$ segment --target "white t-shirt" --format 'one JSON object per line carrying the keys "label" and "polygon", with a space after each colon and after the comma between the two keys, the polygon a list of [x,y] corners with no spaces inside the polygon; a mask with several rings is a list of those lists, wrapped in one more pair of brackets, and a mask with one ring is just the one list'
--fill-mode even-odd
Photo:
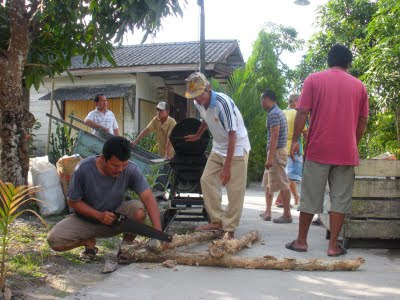
{"label": "white t-shirt", "polygon": [[224,156],[226,156],[228,147],[229,137],[229,131],[236,131],[237,139],[234,152],[234,156],[244,156],[244,149],[248,154],[251,148],[247,133],[241,113],[230,97],[222,93],[211,91],[211,98],[209,106],[207,110],[201,105],[200,105],[195,101],[194,103],[200,114],[202,119],[206,122],[213,137],[213,146],[212,151]]}
{"label": "white t-shirt", "polygon": [[[118,129],[118,125],[114,115],[112,111],[108,110],[107,109],[105,113],[101,112],[96,108],[96,109],[90,112],[89,113],[85,119],[85,121],[90,120],[98,124],[107,128],[109,133],[114,134],[114,129]],[[98,135],[98,130],[96,129],[92,129],[92,133],[96,135]]]}

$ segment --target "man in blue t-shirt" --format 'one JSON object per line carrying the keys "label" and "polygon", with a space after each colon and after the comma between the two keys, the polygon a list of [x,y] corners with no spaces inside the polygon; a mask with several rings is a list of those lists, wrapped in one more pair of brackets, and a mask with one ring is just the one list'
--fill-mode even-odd
{"label": "man in blue t-shirt", "polygon": [[272,201],[274,192],[282,191],[281,193],[283,204],[283,215],[273,220],[274,223],[292,223],[292,218],[290,210],[290,197],[289,182],[285,170],[288,155],[286,147],[287,139],[287,121],[285,115],[276,103],[276,96],[273,91],[266,89],[261,95],[261,104],[263,109],[267,111],[268,115],[266,126],[267,126],[267,155],[263,179],[263,183],[266,197],[266,210],[259,215],[266,221],[271,221],[271,213]]}
{"label": "man in blue t-shirt", "polygon": [[[83,160],[76,166],[67,195],[68,206],[75,212],[55,225],[48,235],[48,243],[54,251],[66,251],[81,246],[86,247],[81,257],[91,259],[97,254],[96,238],[112,237],[121,233],[111,226],[116,217],[116,213],[120,213],[139,222],[144,222],[147,211],[154,228],[161,231],[160,213],[152,192],[138,167],[129,160],[131,152],[129,141],[122,137],[113,137],[105,142],[101,155],[87,158]],[[123,196],[128,188],[137,193],[142,201],[134,200],[123,202]],[[123,240],[130,243],[136,237],[131,234],[124,234]]]}

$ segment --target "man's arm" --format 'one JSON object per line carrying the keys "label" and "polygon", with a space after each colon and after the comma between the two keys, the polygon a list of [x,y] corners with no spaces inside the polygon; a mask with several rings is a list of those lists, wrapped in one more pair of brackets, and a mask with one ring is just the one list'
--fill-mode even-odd
{"label": "man's arm", "polygon": [[134,146],[138,144],[140,140],[147,136],[150,132],[151,131],[150,129],[146,127],[132,143],[131,141],[131,145]]}
{"label": "man's arm", "polygon": [[157,203],[152,192],[150,188],[144,190],[139,196],[145,207],[154,228],[160,231],[162,231],[161,226],[160,214]]}
{"label": "man's arm", "polygon": [[119,136],[119,132],[118,128],[117,128],[113,130],[115,136]]}
{"label": "man's arm", "polygon": [[272,127],[270,127],[270,142],[269,149],[267,155],[267,159],[264,167],[268,169],[271,168],[274,162],[275,158],[276,150],[278,142],[280,127],[280,125],[276,125]]}
{"label": "man's arm", "polygon": [[357,145],[358,145],[360,141],[366,130],[368,122],[368,117],[364,117],[360,116],[358,120],[357,128],[356,133],[356,137]]}
{"label": "man's arm", "polygon": [[84,121],[85,125],[86,125],[94,129],[100,129],[105,131],[108,132],[108,129],[105,127],[91,120],[86,118]]}
{"label": "man's arm", "polygon": [[223,167],[221,175],[221,182],[224,187],[229,181],[231,177],[231,165],[237,139],[236,131],[230,131],[228,134],[228,144],[227,155]]}
{"label": "man's arm", "polygon": [[115,218],[115,214],[109,211],[101,212],[93,208],[81,200],[75,201],[68,199],[67,202],[69,207],[70,207],[78,213],[78,214],[97,220],[102,223],[106,225],[111,225],[113,222]]}
{"label": "man's arm", "polygon": [[207,123],[203,120],[196,134],[192,135],[188,135],[184,137],[185,141],[194,141],[198,140],[208,127]]}
{"label": "man's arm", "polygon": [[296,115],[294,125],[294,129],[291,146],[290,155],[294,161],[294,154],[299,152],[299,147],[298,142],[299,138],[305,127],[309,112],[309,110],[302,109],[298,109]]}

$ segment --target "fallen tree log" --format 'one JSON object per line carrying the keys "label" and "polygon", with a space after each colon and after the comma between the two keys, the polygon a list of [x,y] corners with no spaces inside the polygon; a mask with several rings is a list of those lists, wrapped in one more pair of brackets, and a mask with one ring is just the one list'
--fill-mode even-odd
{"label": "fallen tree log", "polygon": [[238,239],[226,240],[216,240],[211,243],[208,250],[212,257],[217,258],[224,256],[226,254],[232,254],[236,253],[246,247],[249,248],[252,246],[252,243],[256,242],[260,239],[260,235],[258,231],[252,231],[242,236]]}
{"label": "fallen tree log", "polygon": [[159,253],[164,249],[163,245],[170,250],[183,246],[187,246],[191,244],[212,240],[217,238],[221,238],[223,235],[223,231],[205,231],[201,232],[194,232],[190,234],[182,235],[174,235],[172,241],[167,244],[163,244],[157,240],[152,240],[146,245],[146,249]]}
{"label": "fallen tree log", "polygon": [[161,263],[167,260],[171,260],[181,265],[198,266],[208,266],[232,268],[260,269],[277,270],[292,270],[315,271],[355,271],[366,261],[362,258],[343,260],[310,259],[298,260],[292,258],[278,259],[271,256],[267,256],[256,258],[248,258],[226,255],[220,258],[213,257],[207,252],[195,253],[183,252],[179,252],[172,250],[167,250],[160,253],[151,252],[144,249],[135,249],[124,244],[120,249],[120,257],[125,263],[134,262],[150,262]]}

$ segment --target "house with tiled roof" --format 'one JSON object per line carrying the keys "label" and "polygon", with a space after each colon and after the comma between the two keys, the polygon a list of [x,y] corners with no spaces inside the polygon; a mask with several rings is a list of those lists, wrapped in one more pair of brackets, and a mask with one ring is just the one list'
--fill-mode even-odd
{"label": "house with tiled roof", "polygon": [[[114,53],[115,66],[105,60],[87,65],[83,64],[82,57],[73,57],[69,71],[54,78],[53,99],[54,106],[53,115],[67,121],[70,114],[82,119],[95,107],[93,101],[95,95],[101,93],[105,94],[109,103],[108,108],[114,112],[121,132],[131,134],[140,132],[155,115],[155,105],[162,100],[167,101],[171,107],[170,115],[178,121],[195,115],[193,101],[186,100],[183,96],[185,88],[185,79],[193,72],[199,70],[199,42],[177,42],[175,43],[145,44],[115,47]],[[207,40],[205,44],[205,68],[207,77],[214,77],[223,84],[235,68],[243,66],[244,62],[237,40]],[[51,101],[52,81],[48,78],[37,92],[33,88],[30,92],[30,110],[42,125],[37,135],[39,154],[43,153],[47,142],[48,120],[45,114],[50,112]],[[82,126],[87,131],[88,127]]]}

